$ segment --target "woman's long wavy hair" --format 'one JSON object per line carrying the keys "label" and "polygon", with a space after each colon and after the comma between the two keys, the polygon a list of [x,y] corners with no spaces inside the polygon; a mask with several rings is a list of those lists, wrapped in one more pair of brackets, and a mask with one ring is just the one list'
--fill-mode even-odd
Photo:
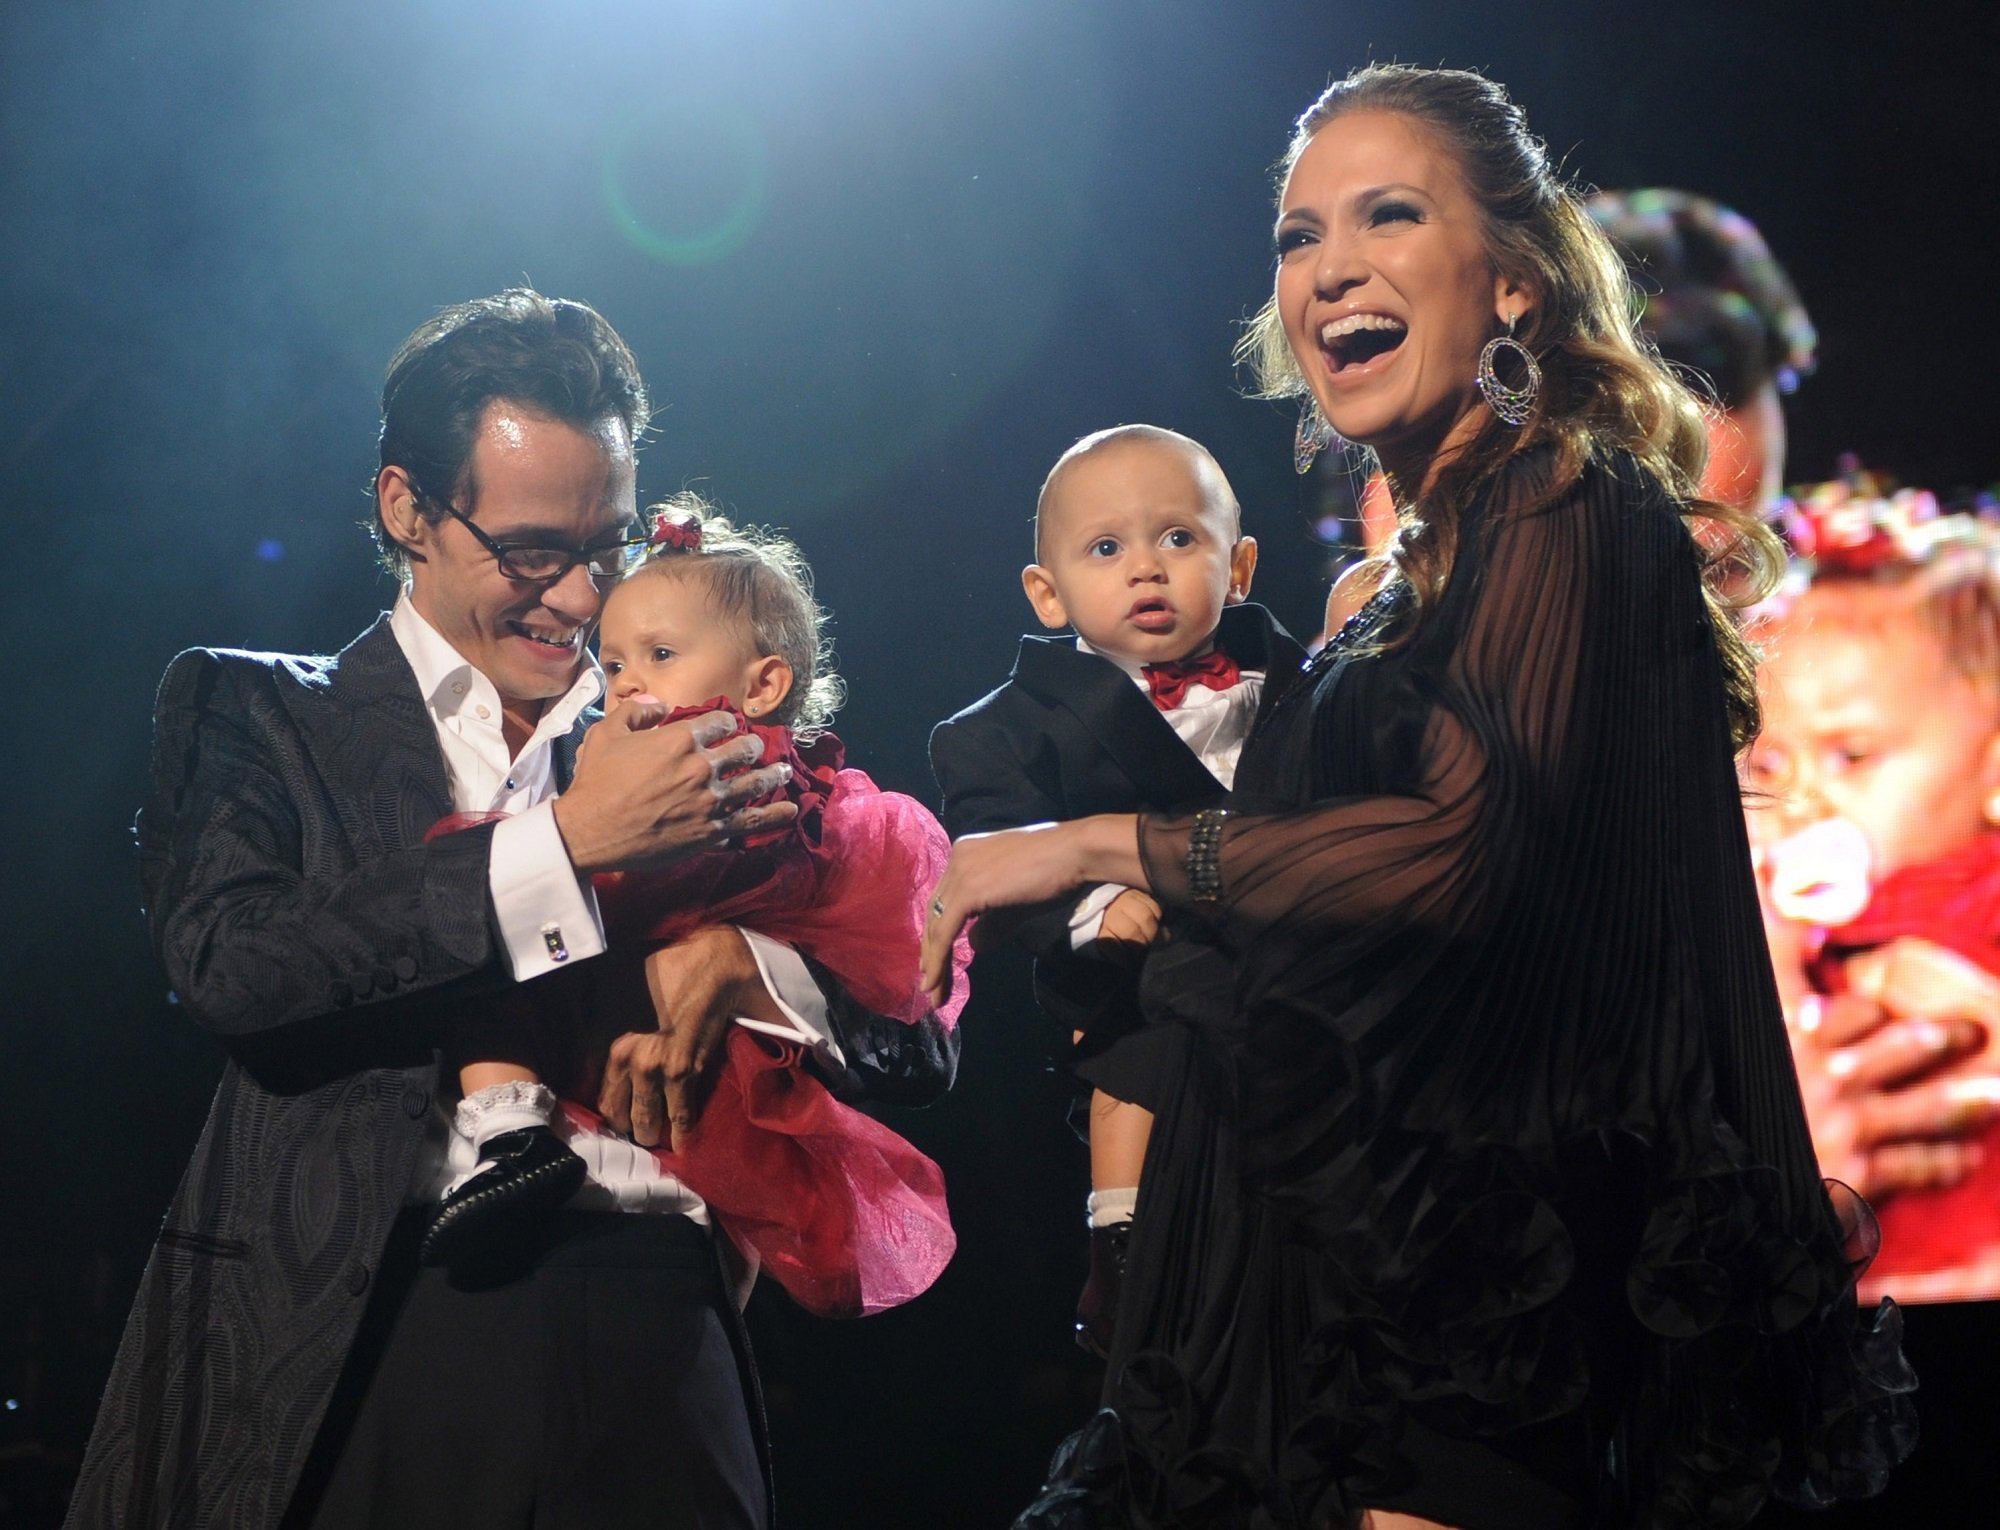
{"label": "woman's long wavy hair", "polygon": [[[1634,290],[1618,254],[1559,175],[1503,88],[1475,72],[1372,64],[1331,85],[1299,118],[1278,171],[1280,187],[1307,145],[1328,122],[1358,110],[1392,111],[1419,124],[1450,149],[1482,217],[1485,244],[1493,266],[1536,297],[1516,337],[1537,357],[1543,381],[1530,418],[1517,430],[1488,415],[1472,438],[1440,465],[1410,503],[1398,505],[1400,532],[1379,560],[1382,577],[1398,573],[1412,588],[1420,611],[1440,597],[1454,564],[1460,508],[1473,503],[1515,455],[1547,445],[1554,448],[1556,495],[1572,486],[1588,462],[1620,449],[1637,457],[1679,503],[1705,559],[1707,600],[1725,670],[1732,737],[1741,749],[1759,727],[1754,651],[1740,632],[1736,613],[1770,591],[1783,569],[1777,538],[1754,514],[1700,499],[1697,488],[1708,448],[1702,405],[1637,332]],[[1274,296],[1250,322],[1236,349],[1263,398],[1294,398],[1310,392],[1286,335]]]}

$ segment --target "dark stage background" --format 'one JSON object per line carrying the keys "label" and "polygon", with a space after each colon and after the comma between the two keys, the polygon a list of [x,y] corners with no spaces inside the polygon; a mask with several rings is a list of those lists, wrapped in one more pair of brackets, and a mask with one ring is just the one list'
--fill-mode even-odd
{"label": "dark stage background", "polygon": [[[9,626],[0,925],[0,1520],[36,1525],[75,1460],[143,1254],[204,1114],[219,1054],[170,1007],[143,941],[129,843],[159,671],[188,644],[330,651],[392,598],[363,538],[380,368],[399,338],[437,306],[523,280],[598,304],[634,345],[663,409],[642,461],[642,493],[698,485],[747,517],[792,527],[816,568],[854,696],[841,723],[855,760],[886,784],[929,797],[928,727],[1003,677],[1029,615],[1016,584],[1035,487],[1055,453],[1082,432],[1121,420],[1157,420],[1213,446],[1266,549],[1258,593],[1301,633],[1313,630],[1328,560],[1310,529],[1340,485],[1292,479],[1287,415],[1239,396],[1227,352],[1269,280],[1269,176],[1291,118],[1330,77],[1370,58],[1480,66],[1509,84],[1573,174],[1597,185],[1677,184],[1722,198],[1758,220],[1823,328],[1822,367],[1792,402],[1792,477],[1826,477],[1840,451],[1944,489],[1997,478],[1993,36],[1923,6],[1583,3],[1139,3],[1135,0],[354,0],[7,0],[0,8],[0,468]],[[774,1404],[784,1521],[791,1527],[1000,1525],[1095,1387],[1066,1330],[1082,1260],[1082,1165],[1013,962],[984,963],[955,1097],[896,1122],[946,1166],[963,1240],[957,1263],[911,1308],[845,1327],[810,1322],[763,1294],[754,1308]]]}

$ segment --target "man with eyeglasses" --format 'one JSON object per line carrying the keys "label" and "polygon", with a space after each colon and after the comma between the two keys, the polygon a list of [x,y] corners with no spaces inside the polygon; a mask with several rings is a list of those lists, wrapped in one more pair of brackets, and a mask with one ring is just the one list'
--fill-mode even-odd
{"label": "man with eyeglasses", "polygon": [[[737,1019],[799,1042],[837,1086],[915,1104],[948,1088],[956,1061],[951,1032],[869,1016],[793,952],[745,932],[713,927],[676,946],[666,980],[673,1026],[621,1037],[580,1075],[616,1131],[562,1127],[588,1174],[546,1237],[508,1265],[473,1271],[418,1267],[415,1247],[446,1186],[475,1160],[439,1099],[439,1046],[455,1029],[488,1020],[510,990],[557,1015],[613,1013],[636,968],[607,959],[590,875],[659,866],[784,821],[790,806],[746,806],[775,784],[753,745],[699,719],[661,727],[662,708],[631,706],[587,729],[603,680],[585,648],[607,588],[635,551],[635,443],[647,420],[646,393],[626,345],[590,307],[516,290],[446,310],[404,342],[385,381],[375,534],[385,562],[405,583],[394,609],[332,660],[195,650],[173,661],[158,696],[152,789],[137,825],[149,929],[182,1007],[231,1054],[212,1113],[149,1264],[73,1498],[70,1525],[278,1527],[756,1527],[769,1521],[768,1471],[753,1372],[702,1204],[645,1150],[692,1125],[705,1069]],[[426,837],[452,813],[494,815],[473,829]]]}

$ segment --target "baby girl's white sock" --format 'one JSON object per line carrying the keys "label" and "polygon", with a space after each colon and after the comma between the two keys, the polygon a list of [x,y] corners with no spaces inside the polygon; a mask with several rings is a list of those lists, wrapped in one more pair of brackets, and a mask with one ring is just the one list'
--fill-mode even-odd
{"label": "baby girl's white sock", "polygon": [[456,1129],[479,1149],[493,1137],[508,1131],[551,1124],[556,1106],[555,1095],[539,1081],[521,1080],[492,1085],[475,1091],[460,1101],[456,1111]]}

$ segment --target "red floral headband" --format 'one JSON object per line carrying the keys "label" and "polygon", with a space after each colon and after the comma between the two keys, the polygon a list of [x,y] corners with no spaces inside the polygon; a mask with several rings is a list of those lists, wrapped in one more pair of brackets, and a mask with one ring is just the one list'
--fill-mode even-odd
{"label": "red floral headband", "polygon": [[1891,564],[1922,564],[1940,544],[1965,539],[1976,531],[1973,517],[1942,514],[1937,497],[1927,490],[1905,489],[1889,494],[1881,481],[1866,473],[1797,490],[1776,506],[1776,520],[1794,556],[1812,562],[1816,573],[1862,575]]}
{"label": "red floral headband", "polygon": [[702,544],[703,529],[699,521],[676,520],[667,512],[660,512],[655,518],[648,541],[650,550],[655,553],[686,553],[699,551]]}

